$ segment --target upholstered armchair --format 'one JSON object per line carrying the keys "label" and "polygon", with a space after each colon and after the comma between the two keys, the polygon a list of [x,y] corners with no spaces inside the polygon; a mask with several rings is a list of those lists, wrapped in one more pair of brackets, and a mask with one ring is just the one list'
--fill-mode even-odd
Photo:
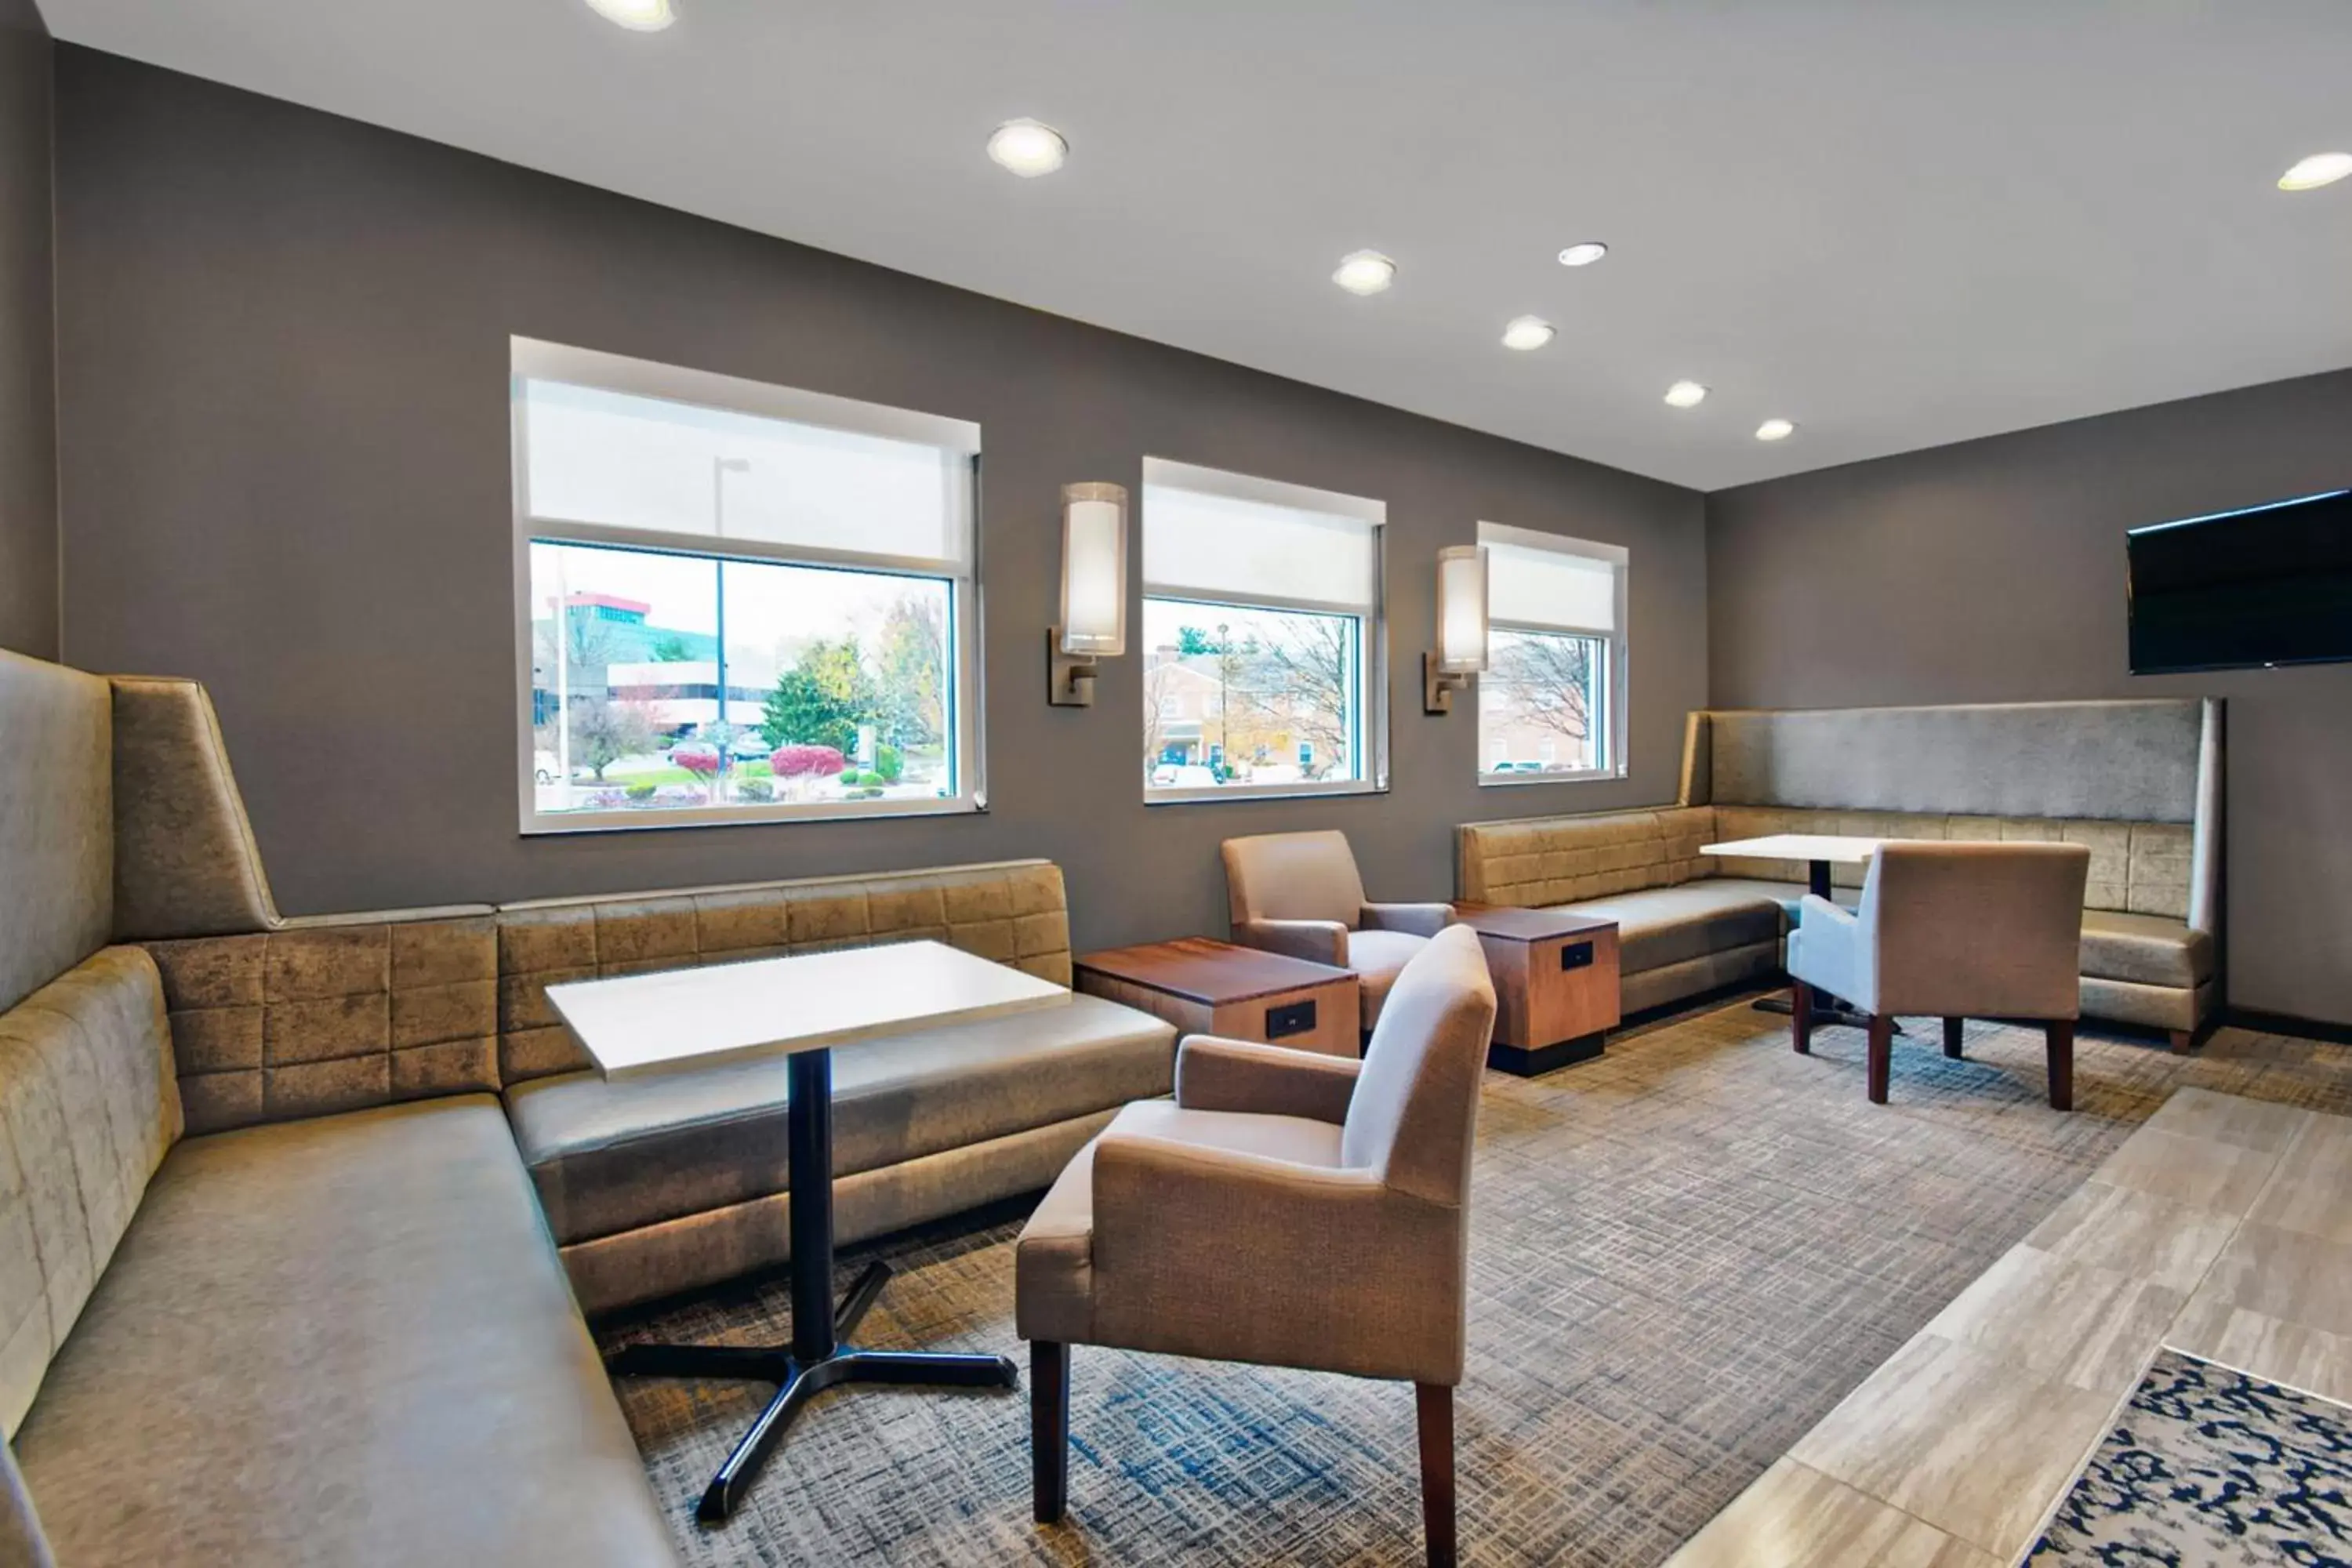
{"label": "upholstered armchair", "polygon": [[2045,1030],[2051,1105],[2071,1110],[2073,1042],[2080,1005],[2079,954],[2090,850],[2070,844],[1888,841],[1873,856],[1856,911],[1813,895],[1802,900],[1800,924],[1788,937],[1787,967],[1794,984],[1795,1050],[1809,1053],[1816,990],[1839,998],[1868,1016],[1867,1095],[1874,1104],[1887,1100],[1894,1020],[1897,1015],[1942,1016],[1946,1056],[1961,1057],[1963,1019],[1969,1016],[2040,1020]]}
{"label": "upholstered armchair", "polygon": [[1361,981],[1361,1019],[1367,1031],[1374,1026],[1398,974],[1429,938],[1453,922],[1454,911],[1446,902],[1370,904],[1346,836],[1336,830],[1239,837],[1223,842],[1222,852],[1228,885],[1233,942],[1355,971]]}
{"label": "upholstered armchair", "polygon": [[1031,1346],[1035,1518],[1050,1524],[1064,1515],[1067,1488],[1069,1346],[1078,1343],[1410,1381],[1416,1384],[1424,1528],[1432,1564],[1454,1562],[1453,1394],[1465,1365],[1466,1204],[1479,1083],[1496,1004],[1479,942],[1467,928],[1442,931],[1403,968],[1361,1061],[1195,1035],[1180,1047],[1174,1100],[1130,1103],[1066,1168],[1024,1230],[1016,1248],[1016,1327]]}

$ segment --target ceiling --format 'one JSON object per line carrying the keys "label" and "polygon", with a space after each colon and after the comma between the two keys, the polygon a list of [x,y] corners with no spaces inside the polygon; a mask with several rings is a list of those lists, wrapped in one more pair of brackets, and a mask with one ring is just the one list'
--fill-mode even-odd
{"label": "ceiling", "polygon": [[[56,35],[1099,324],[1703,489],[2352,363],[2352,183],[2287,195],[2273,182],[2305,153],[2352,148],[2352,4],[2345,0],[677,0],[675,27],[631,34],[570,0],[39,0]],[[1062,172],[1022,181],[984,158],[988,132],[1019,115],[1060,128],[1073,149]],[[1387,295],[1356,299],[1328,280],[1341,255],[1368,247],[1396,258],[1401,275]],[[1558,323],[1557,341],[1529,354],[1499,346],[1504,322],[1526,312]],[[1564,269],[1555,253],[1584,238],[1612,247],[1598,266]],[[1680,377],[1714,389],[1687,413],[1660,401]],[[1751,434],[1773,415],[1801,426],[1778,446]]]}

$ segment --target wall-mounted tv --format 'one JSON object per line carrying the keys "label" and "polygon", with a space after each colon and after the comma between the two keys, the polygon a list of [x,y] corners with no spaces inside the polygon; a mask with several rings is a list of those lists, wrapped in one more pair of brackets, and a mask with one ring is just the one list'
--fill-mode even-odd
{"label": "wall-mounted tv", "polygon": [[2337,490],[2135,529],[2127,533],[2130,670],[2145,674],[2352,660],[2352,489]]}

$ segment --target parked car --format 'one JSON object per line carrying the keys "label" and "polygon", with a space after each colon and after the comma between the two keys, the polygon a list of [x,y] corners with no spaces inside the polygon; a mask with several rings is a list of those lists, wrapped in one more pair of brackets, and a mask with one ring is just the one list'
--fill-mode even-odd
{"label": "parked car", "polygon": [[767,759],[772,753],[772,748],[767,741],[757,732],[737,736],[730,744],[728,749],[734,757],[741,761],[756,761]]}
{"label": "parked car", "polygon": [[556,783],[561,775],[561,761],[555,752],[537,749],[534,753],[534,773],[536,784],[545,785]]}
{"label": "parked car", "polygon": [[1155,769],[1151,776],[1154,786],[1171,788],[1213,787],[1220,782],[1214,770],[1203,764],[1163,764]]}

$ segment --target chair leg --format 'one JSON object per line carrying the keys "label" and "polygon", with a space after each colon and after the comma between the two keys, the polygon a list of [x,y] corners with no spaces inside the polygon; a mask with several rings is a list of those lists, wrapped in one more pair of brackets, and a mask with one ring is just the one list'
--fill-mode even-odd
{"label": "chair leg", "polygon": [[1430,1568],[1454,1568],[1457,1559],[1453,1388],[1443,1385],[1416,1383],[1418,1441],[1427,1563]]}
{"label": "chair leg", "polygon": [[2174,1030],[2168,1032],[2168,1040],[2171,1052],[2177,1055],[2188,1054],[2193,1049],[2196,1042],[2196,1035],[2194,1030]]}
{"label": "chair leg", "polygon": [[2073,1073],[2075,1025],[2073,1020],[2053,1020],[2045,1026],[2050,1105],[2062,1112],[2073,1110]]}
{"label": "chair leg", "polygon": [[1792,999],[1793,1048],[1797,1054],[1810,1054],[1814,1006],[1814,994],[1811,986],[1801,980],[1792,981]]}
{"label": "chair leg", "polygon": [[1873,1103],[1885,1105],[1888,1096],[1894,1018],[1890,1015],[1874,1014],[1868,1019],[1866,1072],[1868,1100]]}
{"label": "chair leg", "polygon": [[1952,1059],[1963,1059],[1963,1037],[1964,1019],[1957,1016],[1946,1016],[1943,1020],[1943,1040],[1945,1056]]}
{"label": "chair leg", "polygon": [[1068,1458],[1068,1417],[1069,1346],[1065,1343],[1037,1341],[1031,1344],[1031,1382],[1034,1517],[1041,1524],[1058,1524],[1066,1508]]}

